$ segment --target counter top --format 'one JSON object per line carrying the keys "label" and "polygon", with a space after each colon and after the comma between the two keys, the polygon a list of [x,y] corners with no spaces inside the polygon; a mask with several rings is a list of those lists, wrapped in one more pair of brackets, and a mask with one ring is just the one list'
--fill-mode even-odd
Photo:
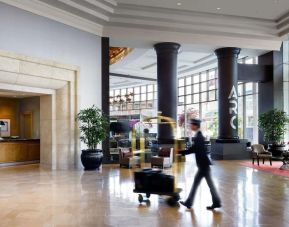
{"label": "counter top", "polygon": [[19,162],[34,161],[40,160],[40,140],[34,139],[16,139],[6,138],[0,142],[0,164],[7,163]]}
{"label": "counter top", "polygon": [[2,138],[4,139],[0,140],[0,143],[7,142],[22,142],[31,141],[32,142],[33,141],[38,142],[36,141],[40,141],[40,139],[20,139],[22,138],[17,139],[7,138]]}

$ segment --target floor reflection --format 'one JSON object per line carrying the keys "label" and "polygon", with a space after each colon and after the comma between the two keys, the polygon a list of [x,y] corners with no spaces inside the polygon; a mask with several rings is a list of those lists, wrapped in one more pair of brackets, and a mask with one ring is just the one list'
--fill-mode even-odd
{"label": "floor reflection", "polygon": [[[138,194],[134,194],[133,169],[119,169],[117,164],[103,167],[101,171],[49,171],[41,169],[36,165],[12,167],[0,169],[0,227],[29,226],[42,226],[46,227],[55,226],[140,226],[152,227],[157,226],[171,227],[178,226],[226,226],[230,227],[235,226],[241,227],[246,226],[273,226],[278,227],[289,226],[289,182],[287,178],[258,171],[239,165],[233,161],[221,161],[212,167],[213,178],[217,186],[223,201],[223,208],[215,211],[206,211],[206,206],[211,204],[211,196],[204,180],[197,193],[193,210],[188,210],[183,207],[177,206],[171,207],[166,201],[167,197],[162,197],[155,195],[151,195],[150,202],[139,204],[138,199]],[[175,174],[177,181],[177,186],[183,189],[181,195],[182,199],[188,194],[191,187],[196,169],[193,159],[189,158],[186,163],[175,164],[173,168],[165,170],[168,174]]]}

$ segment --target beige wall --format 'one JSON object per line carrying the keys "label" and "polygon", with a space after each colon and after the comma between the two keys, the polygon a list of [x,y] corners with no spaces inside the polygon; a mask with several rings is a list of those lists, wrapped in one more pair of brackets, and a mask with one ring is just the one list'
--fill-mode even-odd
{"label": "beige wall", "polygon": [[[40,111],[39,115],[40,129],[40,163],[42,167],[57,169],[69,169],[81,167],[80,160],[80,148],[79,133],[75,118],[79,108],[79,85],[78,81],[80,76],[78,67],[61,64],[51,61],[25,56],[3,51],[0,51],[0,89],[13,91],[34,93],[40,95]],[[22,105],[21,112],[19,107],[18,113],[28,111],[35,113],[38,105],[36,99],[21,100]],[[34,133],[37,134],[37,129]]]}

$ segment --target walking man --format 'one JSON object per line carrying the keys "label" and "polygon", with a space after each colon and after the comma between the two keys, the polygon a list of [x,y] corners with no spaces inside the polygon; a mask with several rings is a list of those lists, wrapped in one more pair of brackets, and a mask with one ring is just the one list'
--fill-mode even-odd
{"label": "walking man", "polygon": [[205,147],[205,140],[202,133],[200,129],[201,123],[201,121],[197,119],[192,119],[191,122],[191,128],[195,133],[196,131],[196,136],[192,146],[191,147],[188,151],[189,155],[191,153],[195,153],[196,161],[198,169],[198,172],[197,172],[189,195],[186,201],[182,201],[180,202],[181,204],[189,209],[192,207],[197,189],[202,179],[205,178],[208,185],[209,186],[212,198],[212,205],[207,207],[207,209],[213,210],[213,209],[222,207],[221,206],[221,201],[211,177],[211,173],[210,166],[212,164],[208,156],[207,155]]}

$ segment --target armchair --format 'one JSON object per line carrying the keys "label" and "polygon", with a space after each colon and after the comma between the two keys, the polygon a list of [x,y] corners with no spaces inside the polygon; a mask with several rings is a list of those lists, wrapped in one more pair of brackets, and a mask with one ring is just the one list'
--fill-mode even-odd
{"label": "armchair", "polygon": [[252,161],[253,165],[256,158],[258,166],[259,166],[259,159],[263,159],[263,163],[264,165],[265,159],[268,159],[270,162],[271,167],[272,165],[272,153],[266,150],[265,149],[263,145],[259,144],[256,144],[251,146],[252,148]]}
{"label": "armchair", "polygon": [[141,166],[140,161],[140,157],[136,156],[133,156],[132,148],[120,148],[119,151],[119,159],[120,167],[122,167],[124,166],[128,168],[132,168],[134,166],[138,166],[140,168]]}
{"label": "armchair", "polygon": [[153,167],[168,168],[172,166],[173,162],[173,148],[159,148],[158,155],[151,158],[151,165],[152,169]]}

